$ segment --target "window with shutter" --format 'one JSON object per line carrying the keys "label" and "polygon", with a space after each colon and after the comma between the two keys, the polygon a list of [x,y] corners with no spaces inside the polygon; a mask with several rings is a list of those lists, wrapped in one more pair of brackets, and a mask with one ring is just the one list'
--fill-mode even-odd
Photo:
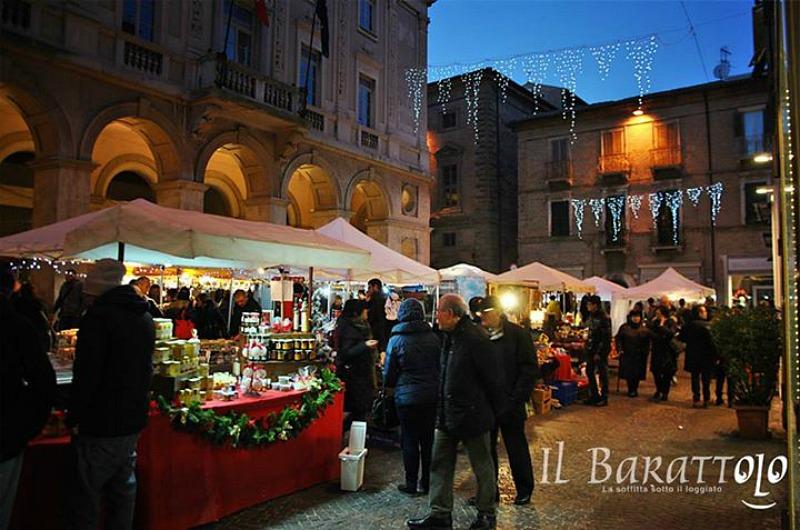
{"label": "window with shutter", "polygon": [[569,200],[563,200],[561,201],[554,201],[550,203],[550,237],[566,237],[570,236],[570,223]]}
{"label": "window with shutter", "polygon": [[624,139],[623,134],[624,132],[621,128],[616,130],[606,131],[602,132],[602,145],[601,147],[603,156],[622,154],[624,154]]}

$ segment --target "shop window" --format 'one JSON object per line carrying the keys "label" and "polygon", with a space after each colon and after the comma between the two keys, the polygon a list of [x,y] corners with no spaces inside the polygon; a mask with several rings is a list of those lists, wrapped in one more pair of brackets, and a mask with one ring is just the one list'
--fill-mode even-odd
{"label": "shop window", "polygon": [[442,129],[447,129],[456,127],[456,116],[455,112],[442,112],[441,117]]}
{"label": "shop window", "polygon": [[108,187],[106,195],[107,199],[123,202],[142,198],[154,203],[156,202],[155,194],[147,181],[135,172],[125,171],[116,175],[111,182]]}
{"label": "shop window", "polygon": [[456,237],[456,233],[452,232],[443,233],[443,247],[455,247],[457,242]]}
{"label": "shop window", "polygon": [[566,237],[570,236],[570,213],[569,208],[570,204],[568,200],[561,201],[554,201],[550,203],[550,237]]}
{"label": "shop window", "polygon": [[[675,209],[675,217],[673,217],[673,209],[668,207],[666,201],[660,206],[656,224],[656,237],[658,246],[675,246],[681,244],[681,208]],[[669,192],[661,194],[664,196]]]}
{"label": "shop window", "polygon": [[127,33],[148,41],[154,41],[155,29],[155,0],[123,0],[122,21],[122,30]]}
{"label": "shop window", "polygon": [[204,194],[204,198],[203,209],[204,213],[228,217],[232,216],[231,214],[228,202],[224,194],[214,187],[209,187]]}
{"label": "shop window", "polygon": [[372,128],[374,127],[375,99],[375,81],[365,76],[361,75],[359,78],[358,103],[358,120],[360,125]]}
{"label": "shop window", "polygon": [[456,164],[444,165],[441,170],[441,186],[442,208],[455,208],[460,206],[460,200],[458,176],[458,168]]}
{"label": "shop window", "polygon": [[306,46],[302,46],[300,70],[300,77],[298,81],[298,86],[307,88],[306,99],[307,105],[321,107],[321,75],[320,71],[321,67],[321,61],[320,52],[315,50],[313,52]]}
{"label": "shop window", "polygon": [[764,193],[758,193],[759,188],[763,188],[768,184],[764,181],[759,182],[748,182],[744,184],[743,189],[744,213],[744,223],[747,225],[767,225],[771,223],[771,213],[770,194]]}
{"label": "shop window", "polygon": [[375,23],[376,0],[359,0],[359,27],[371,33],[375,33]]}
{"label": "shop window", "polygon": [[[226,49],[226,54],[227,58],[245,66],[251,67],[253,62],[254,38],[254,25],[255,21],[253,12],[234,1],[232,6],[230,31],[227,38]],[[233,0],[226,0],[223,5],[225,18],[227,22],[228,13],[231,8],[230,2]]]}

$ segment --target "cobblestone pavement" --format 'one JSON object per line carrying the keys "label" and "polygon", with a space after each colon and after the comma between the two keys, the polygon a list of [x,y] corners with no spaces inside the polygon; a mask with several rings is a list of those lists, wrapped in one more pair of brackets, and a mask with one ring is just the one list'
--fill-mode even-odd
{"label": "cobblestone pavement", "polygon": [[[651,382],[643,383],[637,400],[613,393],[616,381],[612,379],[612,394],[609,407],[593,408],[578,404],[527,421],[537,483],[533,504],[521,507],[513,506],[514,489],[506,463],[501,464],[501,502],[498,512],[498,529],[521,529],[664,530],[724,528],[728,530],[779,529],[788,490],[786,478],[776,486],[763,479],[763,488],[770,495],[755,499],[755,477],[742,486],[733,482],[734,464],[742,456],[764,453],[766,464],[775,456],[785,454],[785,442],[779,434],[769,441],[745,441],[735,437],[736,421],[734,412],[726,407],[691,409],[688,378],[682,376],[668,403],[653,404],[646,399],[654,391]],[[395,490],[403,475],[400,450],[371,449],[367,458],[365,484],[359,493],[339,493],[337,484],[322,485],[239,512],[203,530],[308,529],[403,529],[407,517],[427,513],[426,498],[410,498]],[[608,460],[616,472],[619,462],[631,456],[661,456],[664,463],[659,474],[664,478],[670,461],[683,456],[736,456],[726,467],[721,491],[701,492],[603,492],[603,485],[588,484],[592,468],[590,448],[605,447],[613,452]],[[465,453],[458,459],[454,527],[467,529],[476,512],[465,503],[475,488]],[[721,465],[708,461],[703,475],[707,485],[718,485]],[[564,443],[562,477],[567,484],[553,484],[559,441]],[[543,450],[550,448],[549,484],[542,483]],[[742,500],[756,503],[777,502],[777,506],[760,512],[744,506]],[[697,463],[686,468],[690,485],[697,485]],[[779,428],[780,416],[775,409],[770,420],[773,428]],[[644,463],[640,457],[638,478],[641,482]],[[614,476],[605,483],[607,490],[615,480]],[[603,470],[598,467],[598,479],[603,479]]]}

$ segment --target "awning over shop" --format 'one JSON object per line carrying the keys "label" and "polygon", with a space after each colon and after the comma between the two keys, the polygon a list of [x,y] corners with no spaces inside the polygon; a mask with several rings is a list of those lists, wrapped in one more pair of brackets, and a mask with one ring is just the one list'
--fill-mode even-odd
{"label": "awning over shop", "polygon": [[324,265],[346,269],[364,267],[369,263],[369,255],[360,249],[311,230],[304,230],[268,223],[248,221],[159,206],[141,199],[108,208],[0,239],[0,255],[7,256],[51,259],[85,259],[118,258],[118,243],[125,243],[125,258],[127,262],[219,268],[255,268],[283,265],[301,267]]}
{"label": "awning over shop", "polygon": [[539,262],[534,262],[524,266],[510,270],[497,276],[491,283],[528,286],[533,287],[537,286],[544,291],[594,292],[595,287],[559,270],[547,266]]}

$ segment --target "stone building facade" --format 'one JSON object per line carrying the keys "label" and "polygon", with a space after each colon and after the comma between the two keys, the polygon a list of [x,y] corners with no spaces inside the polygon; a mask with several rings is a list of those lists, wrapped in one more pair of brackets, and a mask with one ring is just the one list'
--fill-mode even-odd
{"label": "stone building facade", "polygon": [[[37,2],[3,1],[0,28],[0,226],[5,234],[63,219],[140,196],[166,206],[312,228],[341,215],[378,240],[424,263],[429,261],[429,159],[423,126],[417,128],[405,81],[405,69],[426,67],[429,0],[368,0],[328,2],[330,57],[322,57],[320,24],[311,37],[313,0],[267,0],[268,24],[259,21],[253,0],[174,0],[167,2],[112,0]],[[423,103],[420,119],[424,125],[426,108]]]}
{"label": "stone building facade", "polygon": [[[431,173],[436,177],[431,198],[431,265],[439,269],[461,262],[471,263],[491,272],[503,272],[517,260],[517,136],[511,126],[513,122],[529,117],[534,109],[535,98],[531,92],[511,80],[507,85],[504,101],[503,93],[492,69],[484,69],[481,77],[477,101],[477,142],[473,125],[469,122],[463,77],[450,78],[450,99],[444,103],[438,102],[439,82],[428,84],[428,140]],[[541,109],[553,109],[552,105],[542,101]]]}
{"label": "stone building facade", "polygon": [[[557,111],[517,123],[519,150],[519,263],[540,261],[580,277],[599,275],[629,286],[648,281],[670,266],[689,277],[716,288],[720,301],[728,303],[734,295],[761,298],[772,296],[771,240],[770,236],[772,168],[769,155],[768,80],[747,76],[647,95],[643,114],[635,116],[636,98],[588,105],[578,110],[576,142],[570,144],[568,126]],[[628,206],[620,219],[620,231],[616,239],[609,205],[604,205],[597,227],[590,206],[585,207],[582,237],[579,238],[571,199],[622,197],[631,194],[665,193],[707,186],[720,181],[724,187],[716,225],[712,224],[709,197],[705,192],[695,207],[685,193],[674,220],[673,209],[663,204],[654,223],[646,197],[637,218]]]}

